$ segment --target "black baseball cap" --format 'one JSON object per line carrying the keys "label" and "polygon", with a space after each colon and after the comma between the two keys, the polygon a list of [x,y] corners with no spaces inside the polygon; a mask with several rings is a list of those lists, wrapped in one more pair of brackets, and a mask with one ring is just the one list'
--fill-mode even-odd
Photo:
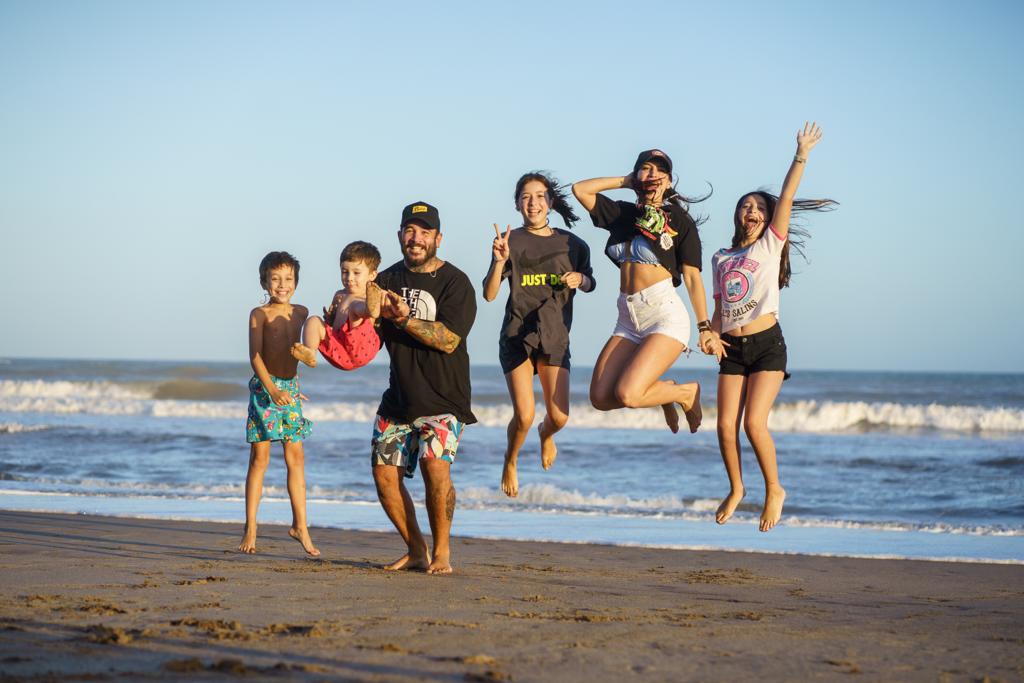
{"label": "black baseball cap", "polygon": [[644,163],[650,162],[657,165],[670,174],[672,173],[672,162],[668,155],[659,149],[651,149],[643,151],[639,154],[634,165],[634,173],[636,173]]}
{"label": "black baseball cap", "polygon": [[409,222],[416,222],[421,224],[426,227],[436,230],[440,230],[440,220],[437,208],[425,202],[420,201],[412,203],[403,209],[400,227],[404,228]]}

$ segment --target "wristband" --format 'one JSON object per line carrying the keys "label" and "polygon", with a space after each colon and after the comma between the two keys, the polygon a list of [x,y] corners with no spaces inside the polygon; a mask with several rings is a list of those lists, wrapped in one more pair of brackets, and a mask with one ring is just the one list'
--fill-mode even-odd
{"label": "wristband", "polygon": [[697,327],[699,332],[711,332],[712,330],[710,320],[705,319],[705,320],[698,322]]}
{"label": "wristband", "polygon": [[806,157],[802,157],[798,155],[794,155],[793,161],[796,163],[806,163],[807,159]]}

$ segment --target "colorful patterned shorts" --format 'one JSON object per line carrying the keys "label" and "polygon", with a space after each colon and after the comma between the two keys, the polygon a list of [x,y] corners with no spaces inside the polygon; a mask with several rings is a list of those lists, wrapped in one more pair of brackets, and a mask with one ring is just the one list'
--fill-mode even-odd
{"label": "colorful patterned shorts", "polygon": [[270,376],[277,388],[286,392],[292,398],[293,403],[281,406],[275,404],[257,376],[253,376],[249,383],[250,396],[246,432],[247,442],[252,443],[267,441],[291,441],[298,442],[309,436],[313,423],[303,417],[297,376],[289,379]]}
{"label": "colorful patterned shorts", "polygon": [[391,465],[406,468],[405,477],[412,477],[416,469],[418,459],[441,459],[453,465],[459,443],[459,439],[465,424],[457,419],[451,413],[417,418],[411,423],[396,422],[380,415],[376,415],[371,445],[371,465]]}

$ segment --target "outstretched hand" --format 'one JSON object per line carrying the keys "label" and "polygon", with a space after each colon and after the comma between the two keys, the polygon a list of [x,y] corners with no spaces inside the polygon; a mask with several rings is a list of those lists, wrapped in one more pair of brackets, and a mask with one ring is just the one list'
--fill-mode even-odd
{"label": "outstretched hand", "polygon": [[503,235],[497,223],[493,224],[496,235],[492,243],[492,259],[496,262],[502,263],[508,260],[510,255],[510,251],[508,242],[511,226],[507,225],[506,230]]}
{"label": "outstretched hand", "polygon": [[821,139],[823,132],[816,122],[806,123],[802,130],[798,130],[797,137],[797,155],[805,157]]}

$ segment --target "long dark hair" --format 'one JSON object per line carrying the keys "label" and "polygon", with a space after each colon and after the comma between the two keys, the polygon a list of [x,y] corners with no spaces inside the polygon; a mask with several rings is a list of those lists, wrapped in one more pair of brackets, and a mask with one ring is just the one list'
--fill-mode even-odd
{"label": "long dark hair", "polygon": [[[675,187],[675,182],[665,191],[663,197],[663,202],[672,204],[679,208],[691,218],[696,226],[703,224],[707,220],[707,216],[691,214],[690,209],[690,205],[702,202],[709,198],[713,193],[713,186],[708,182],[709,189],[708,193],[702,196],[695,197],[684,195],[678,192]],[[636,171],[629,175],[631,180],[630,185],[639,198],[642,195],[638,189],[638,183],[636,175]]]}
{"label": "long dark hair", "polygon": [[568,202],[566,190],[560,184],[556,178],[544,171],[532,171],[522,175],[517,182],[514,195],[514,200],[518,206],[520,196],[526,183],[533,181],[537,181],[543,184],[547,191],[551,208],[560,215],[568,228],[572,228],[574,223],[580,220]]}
{"label": "long dark hair", "polygon": [[[779,288],[788,287],[792,274],[790,256],[790,247],[794,248],[796,252],[806,259],[804,248],[806,241],[811,236],[807,230],[794,224],[795,220],[799,220],[801,214],[809,211],[820,212],[833,211],[839,203],[830,199],[797,199],[793,201],[787,238],[780,257]],[[739,209],[744,200],[751,195],[760,197],[766,202],[766,215],[770,217],[755,240],[760,238],[774,216],[779,197],[762,188],[751,192],[741,195],[734,209],[734,232],[731,247],[736,250],[747,236],[739,217]]]}

